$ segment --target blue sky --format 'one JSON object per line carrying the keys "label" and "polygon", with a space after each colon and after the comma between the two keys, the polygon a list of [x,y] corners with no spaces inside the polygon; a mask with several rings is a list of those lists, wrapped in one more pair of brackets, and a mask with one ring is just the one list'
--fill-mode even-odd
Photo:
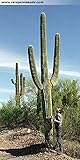
{"label": "blue sky", "polygon": [[52,5],[71,5],[80,4],[80,1],[78,0],[44,0],[44,4],[50,5],[54,4]]}
{"label": "blue sky", "polygon": [[28,59],[27,49],[29,44],[31,44],[34,46],[35,54],[37,68],[39,71],[40,63],[40,16],[41,12],[45,12],[47,17],[47,41],[48,55],[48,59],[49,71],[52,72],[53,55],[54,41],[54,37],[56,32],[59,32],[61,35],[61,48],[60,69],[60,76],[73,78],[76,79],[80,79],[80,17],[80,6],[78,5],[62,5],[64,6],[58,5],[53,5],[51,6],[46,5],[42,6],[0,6],[0,101],[4,101],[10,98],[9,97],[9,96],[14,95],[14,87],[11,83],[10,80],[11,78],[15,79],[15,63],[18,62],[19,66],[20,72],[23,72],[26,77],[30,76],[30,72],[29,68]]}

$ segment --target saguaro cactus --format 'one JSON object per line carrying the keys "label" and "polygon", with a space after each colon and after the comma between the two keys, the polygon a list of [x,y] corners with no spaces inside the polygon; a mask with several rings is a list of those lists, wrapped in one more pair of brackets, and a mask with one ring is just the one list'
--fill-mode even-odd
{"label": "saguaro cactus", "polygon": [[15,95],[16,101],[16,105],[20,105],[20,101],[21,97],[23,97],[25,93],[25,76],[24,78],[22,72],[20,75],[20,81],[19,78],[19,74],[18,67],[18,63],[16,63],[16,67],[15,74],[16,78],[15,82],[12,78],[11,81],[15,86]]}
{"label": "saguaro cactus", "polygon": [[20,96],[24,95],[23,94],[23,74],[21,72],[20,77]]}
{"label": "saguaro cactus", "polygon": [[[52,86],[55,86],[57,82],[58,78],[59,67],[59,63],[60,47],[60,34],[58,33],[56,33],[55,38],[55,43],[54,56],[54,60],[53,71],[51,79],[49,78],[48,69],[47,51],[47,45],[46,28],[46,17],[45,13],[41,13],[40,20],[40,32],[41,48],[41,83],[40,81],[37,75],[37,74],[34,58],[34,51],[33,46],[30,45],[28,48],[29,61],[32,77],[34,82],[38,89],[39,90],[41,91],[42,99],[41,97],[42,101],[42,105],[43,115],[45,126],[45,139],[48,141],[52,140],[50,141],[52,142],[53,140],[53,120],[50,118],[53,117],[52,99],[51,92]],[[47,122],[50,125],[48,126],[47,127]],[[50,126],[51,124],[51,128]]]}
{"label": "saguaro cactus", "polygon": [[26,83],[26,77],[23,77],[23,97],[25,95],[25,91]]}

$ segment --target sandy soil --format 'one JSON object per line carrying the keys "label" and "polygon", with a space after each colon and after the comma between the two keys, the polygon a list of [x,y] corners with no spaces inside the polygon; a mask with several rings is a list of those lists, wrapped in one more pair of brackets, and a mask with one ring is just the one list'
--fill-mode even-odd
{"label": "sandy soil", "polygon": [[[69,156],[64,153],[62,154],[57,151],[50,149],[46,148],[44,141],[44,135],[38,131],[34,129],[31,129],[19,127],[12,130],[5,129],[5,130],[0,131],[0,160],[75,160],[73,159],[77,160],[77,158],[73,158]],[[66,152],[67,154],[67,151]]]}

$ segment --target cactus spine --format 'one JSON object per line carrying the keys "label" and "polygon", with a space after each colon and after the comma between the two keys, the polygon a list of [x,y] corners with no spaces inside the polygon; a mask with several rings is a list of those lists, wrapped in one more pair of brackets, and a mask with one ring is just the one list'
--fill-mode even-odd
{"label": "cactus spine", "polygon": [[[53,139],[53,120],[50,120],[51,117],[53,117],[52,105],[52,101],[51,90],[53,85],[54,87],[57,83],[59,70],[59,63],[60,47],[60,34],[58,33],[56,33],[55,38],[55,43],[54,56],[54,60],[53,71],[51,79],[49,79],[48,71],[48,67],[47,52],[47,46],[46,29],[46,17],[45,13],[42,12],[40,18],[40,33],[41,49],[41,81],[40,83],[39,79],[37,75],[35,64],[34,57],[34,50],[32,46],[29,46],[28,49],[29,60],[31,72],[33,80],[39,91],[40,89],[42,97],[41,100],[42,98],[42,107],[43,115],[45,126],[45,140],[51,140],[52,143]],[[48,122],[49,126],[46,125]],[[49,127],[50,129],[46,128]],[[51,124],[51,128],[50,126]],[[39,108],[38,109],[39,111]]]}
{"label": "cactus spine", "polygon": [[[20,75],[20,81],[19,78],[19,74],[18,63],[16,63],[16,67],[15,74],[16,78],[15,82],[12,78],[11,81],[15,86],[15,93],[16,105],[20,105],[20,99],[24,96],[25,92],[25,76],[24,78],[22,72]],[[20,84],[19,85],[19,83],[20,83]]]}

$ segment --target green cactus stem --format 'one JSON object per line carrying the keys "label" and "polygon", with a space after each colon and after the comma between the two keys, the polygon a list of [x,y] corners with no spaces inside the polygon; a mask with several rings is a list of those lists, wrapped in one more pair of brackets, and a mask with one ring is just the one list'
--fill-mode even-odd
{"label": "green cactus stem", "polygon": [[47,52],[47,45],[46,30],[46,17],[45,13],[41,13],[40,20],[40,27],[41,43],[41,82],[43,85],[42,96],[43,94],[42,98],[43,97],[42,101],[43,105],[41,106],[43,106],[43,110],[45,110],[46,114],[46,118],[49,117],[53,116],[52,115],[52,109],[51,94],[51,86],[48,73],[48,67]]}
{"label": "green cactus stem", "polygon": [[26,77],[23,77],[23,97],[25,95],[25,91],[26,85]]}
{"label": "green cactus stem", "polygon": [[15,86],[16,84],[12,78],[11,81]]}
{"label": "green cactus stem", "polygon": [[23,74],[21,72],[20,77],[20,95],[22,98],[23,94]]}
{"label": "green cactus stem", "polygon": [[35,84],[38,88],[38,89],[42,90],[43,87],[39,80],[36,69],[34,58],[34,50],[31,44],[28,48],[28,52],[29,60],[30,67],[33,80]]}
{"label": "green cactus stem", "polygon": [[58,33],[56,33],[55,38],[55,42],[54,55],[53,69],[53,73],[51,79],[51,83],[53,86],[53,87],[57,84],[58,80],[59,71],[59,67],[60,53],[60,34]]}
{"label": "green cactus stem", "polygon": [[38,89],[37,96],[37,112],[38,116],[41,110],[41,106],[42,100],[41,90]]}
{"label": "green cactus stem", "polygon": [[19,78],[18,67],[18,63],[16,63],[16,96],[18,102],[19,100]]}

